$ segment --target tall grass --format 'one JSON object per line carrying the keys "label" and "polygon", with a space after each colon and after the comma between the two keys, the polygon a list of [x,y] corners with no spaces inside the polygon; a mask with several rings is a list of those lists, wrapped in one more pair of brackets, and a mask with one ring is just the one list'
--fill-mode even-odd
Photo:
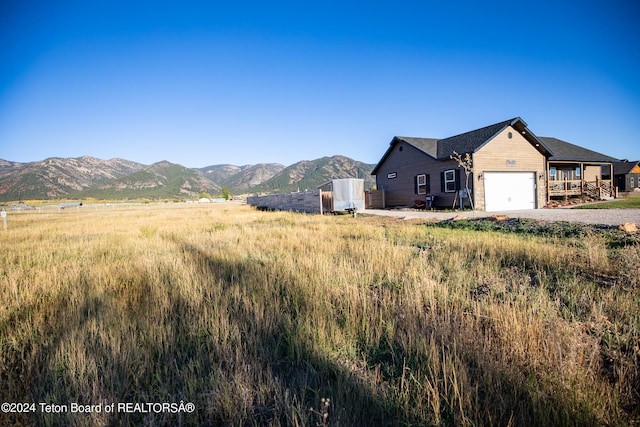
{"label": "tall grass", "polygon": [[0,424],[79,425],[386,425],[623,425],[639,421],[640,247],[609,248],[602,239],[550,239],[501,233],[438,229],[387,218],[312,216],[281,212],[258,212],[246,206],[224,204],[209,206],[146,206],[98,211],[88,207],[78,211],[10,214],[10,229],[0,234],[0,401],[37,403],[192,402],[197,409],[191,413],[0,413]]}

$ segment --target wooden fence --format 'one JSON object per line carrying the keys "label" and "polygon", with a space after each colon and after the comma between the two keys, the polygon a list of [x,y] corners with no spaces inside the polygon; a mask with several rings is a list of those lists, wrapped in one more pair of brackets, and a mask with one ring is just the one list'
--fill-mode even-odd
{"label": "wooden fence", "polygon": [[252,206],[265,209],[278,210],[282,210],[309,213],[318,213],[322,214],[324,212],[323,205],[323,192],[318,189],[309,191],[280,194],[275,194],[260,196],[251,196],[247,198],[247,203]]}
{"label": "wooden fence", "polygon": [[384,190],[370,190],[365,192],[365,207],[368,209],[382,209],[386,208],[385,195]]}

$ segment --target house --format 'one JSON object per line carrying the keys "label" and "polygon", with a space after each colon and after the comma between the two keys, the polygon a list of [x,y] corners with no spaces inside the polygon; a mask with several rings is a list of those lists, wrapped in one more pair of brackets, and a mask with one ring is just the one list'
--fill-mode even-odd
{"label": "house", "polygon": [[640,191],[640,161],[630,161],[624,160],[622,161],[613,163],[614,185],[621,191],[627,192],[628,191]]}
{"label": "house", "polygon": [[[376,177],[377,190],[384,190],[386,206],[414,206],[418,200],[430,199],[435,207],[470,206],[472,202],[476,209],[490,211],[543,208],[551,196],[569,196],[567,190],[551,194],[548,186],[550,174],[555,173],[554,179],[569,185],[568,181],[580,181],[580,191],[587,187],[581,183],[588,178],[597,182],[598,188],[611,181],[611,163],[614,159],[553,138],[538,138],[520,117],[444,139],[403,137],[396,136],[372,172]],[[474,169],[468,175],[452,157],[456,153],[469,156]],[[570,166],[576,175],[571,180],[559,171],[569,170]],[[608,181],[602,173],[602,169],[609,166]],[[578,192],[572,186],[571,196]],[[604,189],[597,192],[604,194]]]}

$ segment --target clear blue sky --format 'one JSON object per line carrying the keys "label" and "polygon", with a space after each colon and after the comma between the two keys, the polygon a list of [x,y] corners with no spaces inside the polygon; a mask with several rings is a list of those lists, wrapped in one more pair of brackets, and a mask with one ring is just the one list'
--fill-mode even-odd
{"label": "clear blue sky", "polygon": [[637,1],[426,1],[196,1],[24,1],[3,1],[0,5],[0,158],[22,162],[89,155],[104,159],[118,157],[150,164],[164,159],[190,167],[227,163],[239,165],[272,162],[286,164],[338,154],[376,164],[394,135],[443,138],[518,116],[539,136],[555,137],[619,158],[640,160],[640,8]]}

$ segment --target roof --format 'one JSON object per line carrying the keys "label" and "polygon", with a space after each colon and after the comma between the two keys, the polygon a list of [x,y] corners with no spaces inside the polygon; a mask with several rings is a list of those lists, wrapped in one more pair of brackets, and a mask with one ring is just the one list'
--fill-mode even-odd
{"label": "roof", "polygon": [[374,168],[371,174],[375,175],[377,171],[396,144],[402,141],[409,144],[428,155],[437,160],[448,160],[455,152],[460,154],[473,153],[490,141],[496,135],[509,126],[511,126],[519,132],[539,151],[546,156],[551,154],[545,145],[533,133],[529,131],[525,122],[521,118],[517,117],[512,119],[501,122],[454,136],[443,139],[426,138],[404,137],[398,136],[394,137],[382,158]]}
{"label": "roof", "polygon": [[403,137],[398,137],[400,136],[394,138],[406,142],[424,152],[434,158],[438,158],[437,150],[438,148],[437,144],[438,140],[433,138],[425,138]]}
{"label": "roof", "polygon": [[621,161],[619,162],[614,162],[613,165],[614,175],[625,175],[631,173],[632,169],[639,165],[640,161]]}
{"label": "roof", "polygon": [[549,158],[550,161],[571,161],[594,162],[616,162],[618,159],[566,142],[556,138],[546,137],[539,137],[546,147],[548,147],[552,154]]}
{"label": "roof", "polygon": [[516,118],[471,131],[444,139],[438,141],[438,159],[448,159],[455,152],[461,154],[474,152],[513,122],[519,120]]}

